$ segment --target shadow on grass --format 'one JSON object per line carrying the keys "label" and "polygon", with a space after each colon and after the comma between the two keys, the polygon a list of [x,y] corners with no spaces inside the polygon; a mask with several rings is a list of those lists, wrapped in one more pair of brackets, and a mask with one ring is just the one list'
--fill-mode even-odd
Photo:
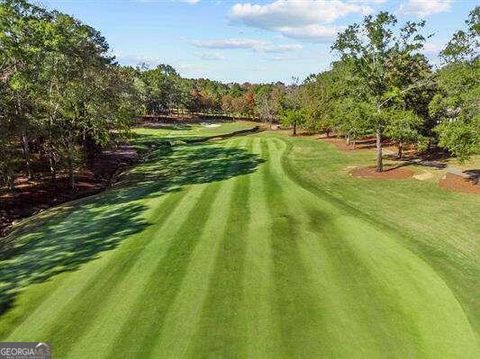
{"label": "shadow on grass", "polygon": [[162,122],[146,122],[140,124],[139,127],[152,128],[168,130],[174,131],[179,130],[184,131],[191,130],[193,126],[187,123],[179,123],[175,124]]}
{"label": "shadow on grass", "polygon": [[124,240],[133,234],[141,232],[150,225],[142,216],[147,208],[145,199],[158,197],[173,191],[181,191],[184,186],[225,180],[229,178],[253,172],[262,161],[258,156],[242,149],[222,147],[217,144],[199,143],[178,145],[173,147],[157,137],[147,135],[136,137],[136,145],[148,150],[148,155],[145,161],[121,178],[121,182],[111,190],[100,195],[58,208],[44,218],[24,225],[6,239],[10,241],[9,247],[0,252],[0,314],[4,313],[13,305],[16,295],[24,288],[34,283],[44,282],[53,276],[63,272],[76,270],[83,264],[95,259],[103,252],[114,249]]}
{"label": "shadow on grass", "polygon": [[472,182],[476,184],[480,184],[480,169],[469,169],[462,172],[465,174],[470,178]]}

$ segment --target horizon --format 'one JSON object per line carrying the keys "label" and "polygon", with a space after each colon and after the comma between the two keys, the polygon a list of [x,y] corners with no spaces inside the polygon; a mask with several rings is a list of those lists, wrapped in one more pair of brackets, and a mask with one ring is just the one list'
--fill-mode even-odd
{"label": "horizon", "polygon": [[304,79],[308,76],[327,70],[335,57],[329,50],[337,32],[350,24],[360,21],[365,15],[388,11],[396,15],[400,24],[410,21],[426,20],[425,34],[435,34],[425,42],[424,53],[434,66],[439,64],[438,54],[455,31],[462,29],[466,18],[475,5],[475,1],[423,0],[390,1],[384,0],[317,1],[313,0],[295,1],[255,1],[251,2],[190,0],[133,0],[129,1],[109,0],[98,3],[91,1],[61,0],[47,0],[38,2],[50,9],[55,9],[74,16],[100,31],[107,41],[119,64],[134,66],[144,63],[152,67],[162,64],[170,64],[185,78],[207,78],[227,83],[231,82],[270,83],[279,81],[288,84],[293,77]]}

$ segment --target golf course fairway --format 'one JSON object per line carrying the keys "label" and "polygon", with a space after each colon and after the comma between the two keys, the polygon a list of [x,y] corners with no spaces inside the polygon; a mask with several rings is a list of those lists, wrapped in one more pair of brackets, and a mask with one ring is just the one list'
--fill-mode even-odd
{"label": "golf course fairway", "polygon": [[344,154],[328,143],[308,137],[294,138],[272,131],[203,142],[166,141],[161,130],[148,129],[137,136],[138,146],[151,150],[146,161],[122,176],[116,186],[101,194],[48,210],[18,225],[7,239],[14,244],[0,259],[0,341],[43,341],[51,344],[55,358],[204,358],[480,358],[480,198],[447,192],[432,183],[410,179],[385,181],[352,178],[344,168],[372,163],[372,153]]}

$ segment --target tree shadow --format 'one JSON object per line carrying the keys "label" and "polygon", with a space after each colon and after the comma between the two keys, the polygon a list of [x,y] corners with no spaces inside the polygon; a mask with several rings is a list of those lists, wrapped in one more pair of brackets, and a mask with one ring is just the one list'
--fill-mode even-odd
{"label": "tree shadow", "polygon": [[480,184],[480,169],[469,169],[462,172],[467,175],[473,183],[478,184]]}
{"label": "tree shadow", "polygon": [[175,131],[179,130],[180,131],[188,131],[192,129],[192,125],[187,123],[178,123],[168,122],[170,123],[162,122],[144,122],[140,124],[139,128],[140,127],[151,128],[168,130]]}
{"label": "tree shadow", "polygon": [[148,208],[146,199],[155,198],[174,191],[181,191],[184,186],[225,180],[237,176],[252,173],[263,161],[260,157],[243,149],[223,147],[217,144],[205,143],[195,143],[172,146],[164,140],[154,136],[143,135],[135,140],[135,144],[147,151],[145,161],[121,177],[121,181],[107,192],[53,209],[43,216],[23,225],[5,239],[9,245],[0,248],[0,315],[12,307],[18,293],[31,284],[43,282],[60,273],[77,270],[81,265],[97,258],[103,252],[114,249],[123,241],[134,234],[141,232],[151,225],[142,215]]}

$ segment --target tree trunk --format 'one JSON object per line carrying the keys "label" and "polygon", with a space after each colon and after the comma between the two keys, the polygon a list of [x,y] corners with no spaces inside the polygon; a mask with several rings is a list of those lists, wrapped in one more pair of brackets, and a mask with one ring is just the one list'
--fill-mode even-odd
{"label": "tree trunk", "polygon": [[383,172],[383,157],[382,142],[382,138],[381,129],[377,126],[376,133],[376,147],[377,151],[376,170],[378,172]]}
{"label": "tree trunk", "polygon": [[346,135],[346,141],[347,145],[350,145],[351,140],[350,142],[350,136],[348,135]]}
{"label": "tree trunk", "polygon": [[14,192],[15,190],[15,175],[14,171],[7,169],[7,176],[6,181],[7,187],[9,191]]}
{"label": "tree trunk", "polygon": [[75,188],[75,181],[74,164],[72,143],[69,143],[68,146],[69,146],[68,151],[68,169],[70,186],[71,190],[74,190]]}
{"label": "tree trunk", "polygon": [[30,180],[32,177],[31,165],[30,156],[30,151],[29,147],[28,138],[26,134],[25,133],[21,135],[22,148],[25,162],[26,166],[27,176]]}
{"label": "tree trunk", "polygon": [[398,145],[398,149],[397,158],[400,159],[401,159],[403,155],[403,143],[401,142],[400,141]]}
{"label": "tree trunk", "polygon": [[297,126],[296,122],[294,122],[293,127],[293,135],[295,136],[297,133]]}
{"label": "tree trunk", "polygon": [[352,149],[355,150],[356,148],[356,140],[353,140],[352,143]]}
{"label": "tree trunk", "polygon": [[50,145],[48,156],[49,162],[49,168],[52,182],[55,182],[56,180],[56,165],[55,156],[53,150]]}

